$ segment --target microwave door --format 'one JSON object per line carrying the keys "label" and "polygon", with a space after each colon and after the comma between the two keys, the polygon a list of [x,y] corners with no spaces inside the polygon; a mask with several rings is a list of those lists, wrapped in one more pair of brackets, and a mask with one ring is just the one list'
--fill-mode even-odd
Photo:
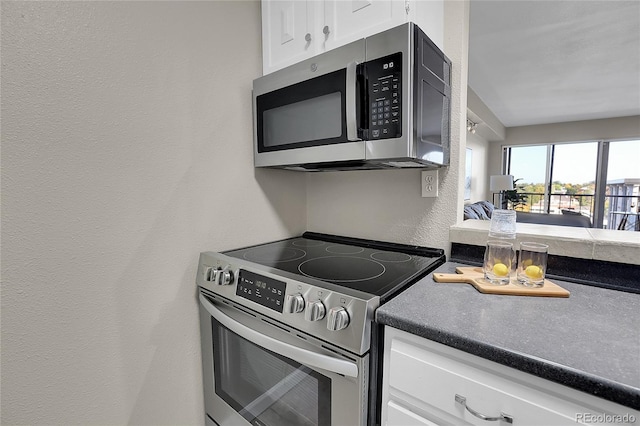
{"label": "microwave door", "polygon": [[256,167],[278,167],[317,163],[355,161],[364,159],[364,145],[359,129],[360,86],[358,82],[358,64],[364,62],[364,40],[359,40],[350,44],[270,74],[254,81],[254,155]]}

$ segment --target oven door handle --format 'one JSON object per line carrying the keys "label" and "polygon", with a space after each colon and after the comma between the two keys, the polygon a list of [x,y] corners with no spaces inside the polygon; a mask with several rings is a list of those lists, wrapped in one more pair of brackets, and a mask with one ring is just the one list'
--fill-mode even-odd
{"label": "oven door handle", "polygon": [[358,368],[356,364],[348,361],[338,359],[325,355],[320,354],[285,343],[257,332],[246,326],[237,322],[222,312],[211,303],[200,293],[199,298],[201,304],[209,313],[215,319],[230,330],[242,337],[271,351],[285,356],[310,367],[320,368],[335,373],[354,378],[358,378]]}

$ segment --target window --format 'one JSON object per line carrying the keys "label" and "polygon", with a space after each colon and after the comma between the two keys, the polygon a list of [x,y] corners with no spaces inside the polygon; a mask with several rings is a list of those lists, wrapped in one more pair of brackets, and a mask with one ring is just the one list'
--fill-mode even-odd
{"label": "window", "polygon": [[528,196],[527,205],[522,210],[540,213],[547,212],[546,192],[547,184],[547,158],[548,146],[544,145],[538,146],[529,146],[515,147],[510,149],[509,161],[507,169],[507,174],[512,174],[518,181],[517,183]]}
{"label": "window", "polygon": [[640,182],[640,139],[631,141],[615,141],[609,143],[606,186],[603,221],[604,227],[608,229],[629,230],[640,231],[639,208],[640,196],[639,192]]}
{"label": "window", "polygon": [[528,195],[527,204],[519,209],[535,213],[562,214],[582,214],[590,217],[595,227],[611,229],[640,230],[640,224],[638,212],[640,179],[640,169],[638,165],[640,158],[640,139],[629,141],[608,141],[552,144],[505,147],[504,152],[504,167],[507,174],[513,175],[520,192]]}

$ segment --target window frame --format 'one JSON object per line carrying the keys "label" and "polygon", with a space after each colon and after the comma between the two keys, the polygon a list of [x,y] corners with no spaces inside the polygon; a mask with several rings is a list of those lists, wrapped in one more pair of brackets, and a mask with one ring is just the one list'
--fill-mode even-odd
{"label": "window frame", "polygon": [[592,214],[591,220],[594,228],[602,228],[603,224],[606,193],[606,181],[608,166],[609,140],[586,140],[582,141],[573,141],[549,143],[508,145],[503,146],[502,157],[502,174],[511,174],[511,164],[512,148],[539,146],[545,146],[547,151],[545,165],[545,176],[543,202],[543,213],[550,214],[552,190],[553,186],[553,171],[555,155],[555,146],[560,145],[587,143],[597,143],[597,147],[595,179],[595,185],[593,197]]}

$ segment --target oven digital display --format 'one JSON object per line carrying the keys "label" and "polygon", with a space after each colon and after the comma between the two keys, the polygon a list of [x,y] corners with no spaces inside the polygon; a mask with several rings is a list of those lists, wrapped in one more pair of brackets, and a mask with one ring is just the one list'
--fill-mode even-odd
{"label": "oven digital display", "polygon": [[283,307],[286,287],[286,283],[241,269],[239,275],[236,291],[236,295],[240,296],[281,313],[283,312]]}

